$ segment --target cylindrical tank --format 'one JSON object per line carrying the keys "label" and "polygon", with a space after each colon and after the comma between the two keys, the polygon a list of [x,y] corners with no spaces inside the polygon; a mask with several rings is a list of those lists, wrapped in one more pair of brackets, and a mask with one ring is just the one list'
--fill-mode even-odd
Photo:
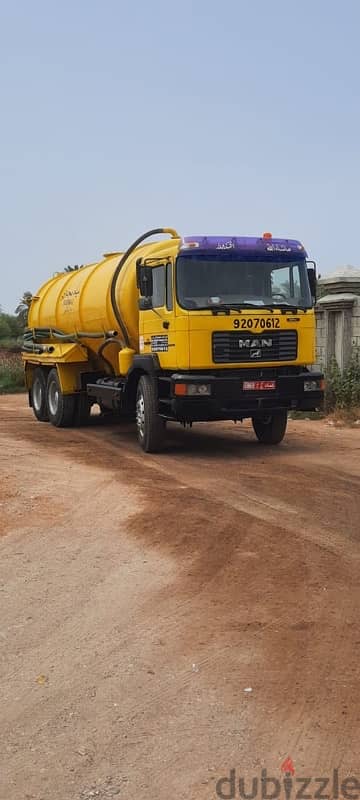
{"label": "cylindrical tank", "polygon": [[[115,253],[105,255],[104,260],[70,272],[58,274],[45,283],[34,297],[29,311],[28,328],[55,328],[67,334],[79,331],[91,333],[105,331],[118,330],[119,326],[112,307],[110,295],[111,282],[121,254]],[[138,321],[136,276],[132,257],[125,264],[119,275],[116,290],[117,302],[129,335],[132,346],[137,349],[136,344],[138,337]],[[82,341],[91,349],[96,351],[102,340],[88,339]]]}
{"label": "cylindrical tank", "polygon": [[[117,331],[119,344],[124,344],[121,330],[113,309],[111,299],[111,288],[112,280],[122,254],[118,253],[105,254],[103,261],[85,266],[77,270],[57,274],[43,285],[34,297],[29,311],[28,328],[54,328],[67,334],[72,334],[77,332],[92,333]],[[164,254],[173,254],[179,247],[179,238],[168,241],[155,242],[137,247],[126,260],[118,276],[116,283],[116,303],[129,338],[129,345],[137,353],[139,346],[139,325],[138,292],[136,284],[136,263],[139,258],[153,257],[161,259]],[[80,342],[87,346],[95,355],[98,351],[104,340],[83,337]]]}

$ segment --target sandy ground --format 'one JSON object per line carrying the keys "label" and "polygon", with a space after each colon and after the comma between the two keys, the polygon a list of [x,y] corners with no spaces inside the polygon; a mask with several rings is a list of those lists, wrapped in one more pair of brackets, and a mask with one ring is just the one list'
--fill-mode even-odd
{"label": "sandy ground", "polygon": [[269,774],[280,776],[280,764],[290,755],[298,776],[330,775],[338,767],[342,778],[360,773],[359,753],[360,597],[360,429],[339,429],[322,422],[290,422],[287,438],[279,448],[269,449],[258,444],[249,425],[200,425],[188,432],[173,426],[166,452],[153,457],[140,454],[132,427],[96,425],[80,430],[59,430],[35,421],[24,396],[0,397],[0,533],[0,691],[1,695],[0,800],[76,800],[117,797],[135,800],[209,800],[216,797],[216,782],[233,768],[249,781],[266,766]]}

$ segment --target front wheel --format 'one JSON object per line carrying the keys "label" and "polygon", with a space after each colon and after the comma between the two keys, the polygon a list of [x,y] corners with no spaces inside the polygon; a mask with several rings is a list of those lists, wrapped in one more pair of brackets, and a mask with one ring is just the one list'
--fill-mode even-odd
{"label": "front wheel", "polygon": [[136,420],[138,441],[142,448],[146,452],[158,452],[162,448],[165,437],[165,421],[158,415],[158,401],[156,389],[154,382],[148,375],[142,375],[138,384],[136,400]]}
{"label": "front wheel", "polygon": [[252,422],[253,428],[259,442],[268,445],[275,445],[280,443],[284,437],[287,425],[287,411],[279,411],[261,419],[257,418],[252,418]]}
{"label": "front wheel", "polygon": [[56,427],[71,427],[74,423],[74,419],[76,407],[76,397],[73,395],[65,395],[62,393],[58,374],[56,369],[52,369],[49,373],[47,384],[47,404],[49,419],[52,424]]}

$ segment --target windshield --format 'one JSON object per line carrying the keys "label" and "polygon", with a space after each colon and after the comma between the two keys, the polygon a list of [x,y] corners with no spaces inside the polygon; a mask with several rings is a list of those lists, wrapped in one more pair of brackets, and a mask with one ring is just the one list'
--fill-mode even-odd
{"label": "windshield", "polygon": [[178,303],[185,309],[196,309],[213,308],[220,305],[269,306],[277,307],[287,305],[302,308],[310,308],[312,304],[305,260],[301,258],[295,261],[244,260],[237,254],[207,255],[182,255],[178,257],[176,278]]}

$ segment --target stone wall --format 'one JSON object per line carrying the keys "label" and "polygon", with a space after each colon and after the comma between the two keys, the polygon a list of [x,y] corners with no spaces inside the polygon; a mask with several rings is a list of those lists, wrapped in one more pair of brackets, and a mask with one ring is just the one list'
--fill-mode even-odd
{"label": "stone wall", "polygon": [[334,358],[335,358],[341,370],[345,368],[354,354],[360,351],[360,269],[352,267],[344,267],[331,274],[320,279],[318,283],[320,296],[316,306],[317,344],[317,366],[326,369]]}

